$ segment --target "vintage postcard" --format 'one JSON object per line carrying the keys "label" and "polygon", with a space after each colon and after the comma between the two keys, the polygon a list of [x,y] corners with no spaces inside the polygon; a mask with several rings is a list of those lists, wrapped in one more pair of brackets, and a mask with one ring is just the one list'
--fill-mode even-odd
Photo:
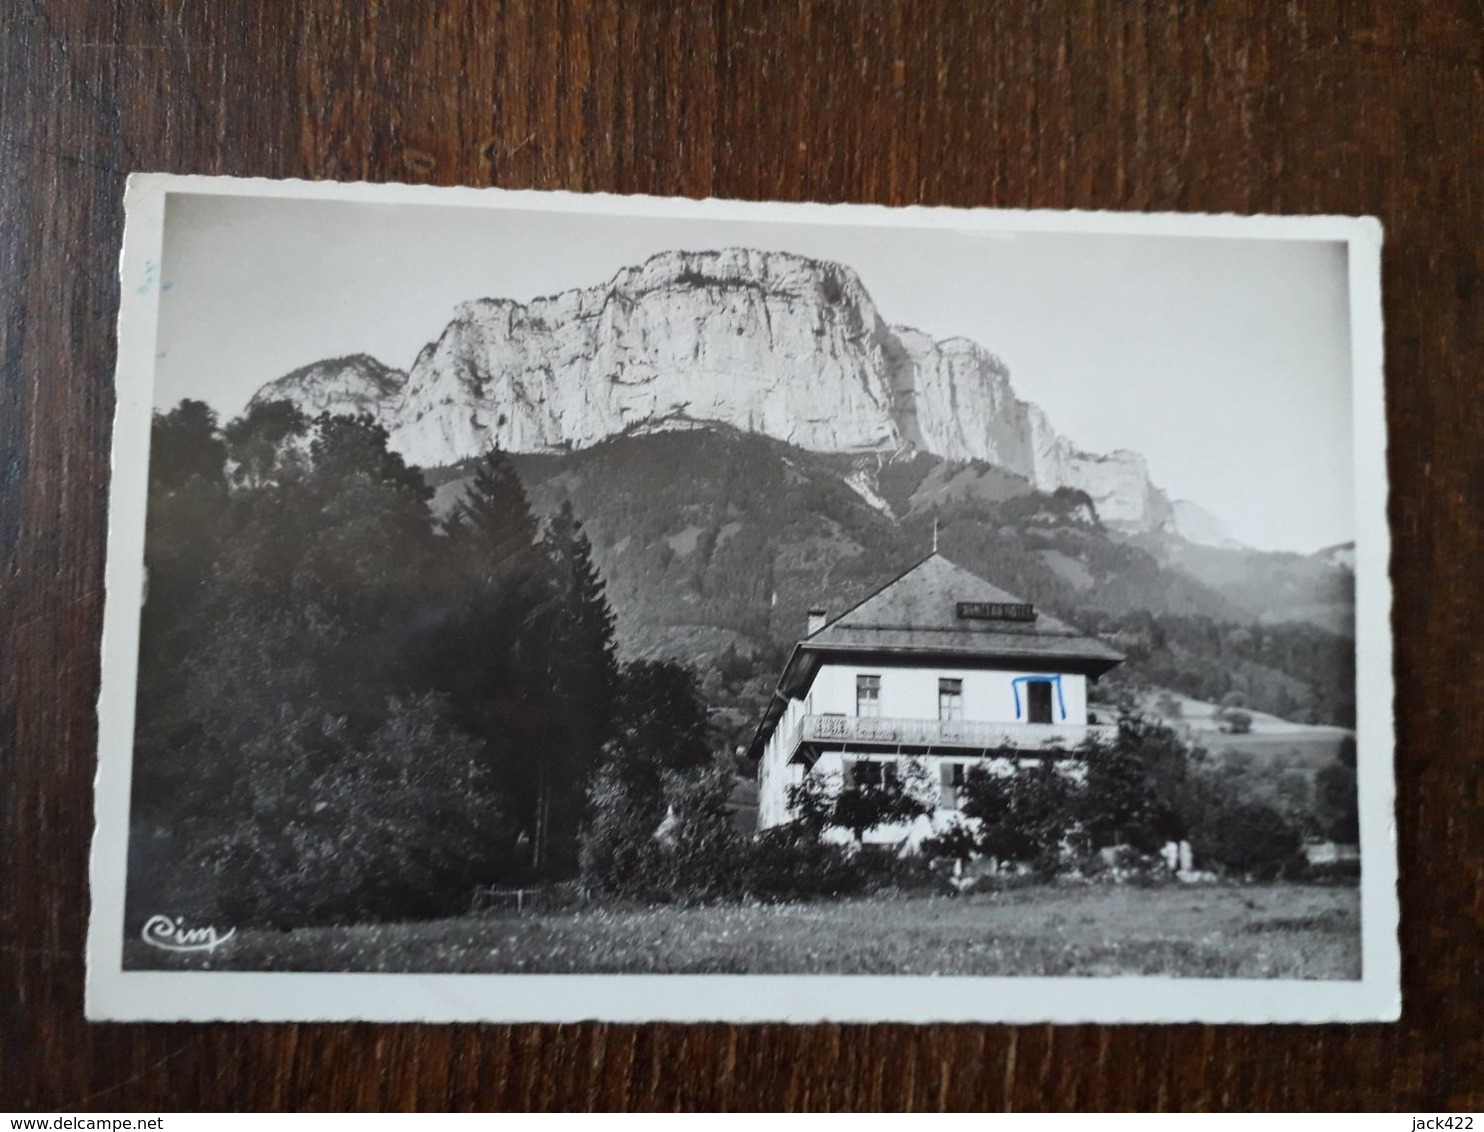
{"label": "vintage postcard", "polygon": [[126,200],[87,1002],[92,1019],[1303,1022],[1396,1019],[1399,993],[1379,224],[1369,219],[889,209],[139,175]]}

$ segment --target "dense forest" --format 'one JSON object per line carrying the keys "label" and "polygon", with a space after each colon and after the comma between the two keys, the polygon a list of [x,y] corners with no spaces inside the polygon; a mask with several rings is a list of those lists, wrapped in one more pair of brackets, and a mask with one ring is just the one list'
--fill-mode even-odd
{"label": "dense forest", "polygon": [[477,466],[459,507],[437,519],[422,475],[388,450],[386,432],[366,419],[305,417],[284,402],[263,405],[221,428],[206,405],[188,401],[157,418],[153,427],[131,819],[130,922],[164,911],[246,924],[295,924],[422,916],[462,911],[479,888],[570,877],[579,869],[591,789],[601,780],[627,797],[633,820],[653,828],[665,814],[664,775],[705,766],[710,754],[697,688],[688,669],[662,662],[619,664],[613,645],[614,620],[581,523],[566,505],[538,524],[509,460],[495,452]]}
{"label": "dense forest", "polygon": [[1093,611],[1083,615],[1080,624],[1122,650],[1127,658],[1106,680],[1113,689],[1129,685],[1162,688],[1217,704],[1237,696],[1245,705],[1300,723],[1355,727],[1354,645],[1350,639],[1302,622],[1270,624],[1229,622],[1207,617],[1141,613],[1116,615]]}

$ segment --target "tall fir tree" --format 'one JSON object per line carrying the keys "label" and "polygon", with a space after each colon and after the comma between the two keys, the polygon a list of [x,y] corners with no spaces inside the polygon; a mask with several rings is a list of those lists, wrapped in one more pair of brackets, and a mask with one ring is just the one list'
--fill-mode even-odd
{"label": "tall fir tree", "polygon": [[521,581],[524,576],[539,572],[538,524],[521,481],[507,454],[494,448],[478,463],[468,489],[448,522],[448,531],[456,552],[459,568],[465,577],[495,584]]}
{"label": "tall fir tree", "polygon": [[560,746],[558,715],[549,677],[551,625],[556,618],[556,588],[550,559],[538,538],[538,524],[515,468],[505,453],[494,449],[479,462],[464,497],[446,522],[447,545],[430,588],[436,595],[418,633],[407,647],[408,664],[422,686],[446,693],[458,723],[483,742],[485,758],[506,800],[512,834],[523,846],[528,865],[537,841],[542,794],[540,769]]}
{"label": "tall fir tree", "polygon": [[559,749],[539,767],[541,787],[534,860],[540,868],[558,872],[574,865],[587,783],[598,767],[603,746],[612,733],[618,676],[614,645],[615,620],[588,539],[568,500],[548,522],[544,540],[551,565],[555,598],[550,629],[549,675],[561,725]]}

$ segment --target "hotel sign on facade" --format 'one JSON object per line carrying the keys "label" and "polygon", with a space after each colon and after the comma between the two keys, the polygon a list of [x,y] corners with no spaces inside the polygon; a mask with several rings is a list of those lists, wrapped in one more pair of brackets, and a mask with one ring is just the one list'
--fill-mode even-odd
{"label": "hotel sign on facade", "polygon": [[959,619],[1025,622],[1036,621],[1036,614],[1033,605],[1025,603],[975,602],[957,602],[956,607],[956,614]]}

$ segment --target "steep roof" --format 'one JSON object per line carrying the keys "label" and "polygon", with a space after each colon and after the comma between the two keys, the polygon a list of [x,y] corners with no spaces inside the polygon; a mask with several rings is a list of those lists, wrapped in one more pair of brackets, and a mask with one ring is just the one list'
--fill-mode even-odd
{"label": "steep roof", "polygon": [[1124,659],[1116,651],[1050,615],[1038,612],[1028,621],[960,618],[959,603],[1026,605],[1021,599],[935,553],[802,641],[801,648],[971,654],[1011,658],[1074,658],[1112,666]]}
{"label": "steep roof", "polygon": [[1119,652],[1052,616],[1038,612],[1024,620],[959,617],[959,603],[1025,606],[1022,600],[935,552],[835,619],[800,641],[791,655],[751,746],[755,756],[771,733],[787,699],[802,694],[822,661],[832,654],[901,659],[919,658],[949,661],[987,661],[1031,665],[1098,676],[1124,660]]}

